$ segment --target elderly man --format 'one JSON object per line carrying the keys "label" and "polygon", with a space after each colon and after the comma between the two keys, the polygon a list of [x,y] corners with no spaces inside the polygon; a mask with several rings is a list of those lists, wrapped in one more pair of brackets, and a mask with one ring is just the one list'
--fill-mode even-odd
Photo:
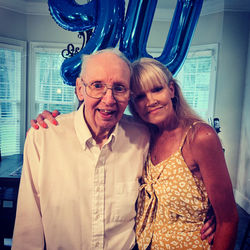
{"label": "elderly man", "polygon": [[33,250],[38,249],[132,249],[135,243],[134,227],[135,207],[139,185],[138,179],[141,177],[143,165],[147,154],[149,137],[146,129],[129,118],[123,117],[123,113],[128,103],[130,92],[130,81],[131,69],[130,64],[122,54],[113,50],[103,50],[84,58],[80,76],[76,81],[76,91],[78,99],[84,102],[76,112],[60,116],[58,120],[61,126],[52,126],[47,130],[30,130],[25,143],[23,171],[21,179],[13,241],[13,249]]}

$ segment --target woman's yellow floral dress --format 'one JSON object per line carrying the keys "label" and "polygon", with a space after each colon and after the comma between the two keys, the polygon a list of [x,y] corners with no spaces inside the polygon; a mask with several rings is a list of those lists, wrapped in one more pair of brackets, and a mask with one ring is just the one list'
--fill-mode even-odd
{"label": "woman's yellow floral dress", "polygon": [[200,180],[191,173],[182,156],[182,147],[188,132],[187,131],[177,152],[172,155],[167,159],[155,165],[151,162],[151,157],[149,156],[143,176],[143,183],[140,189],[140,193],[138,201],[138,208],[136,222],[136,236],[139,249],[210,249],[209,245],[207,241],[202,241],[200,237],[200,230],[204,222],[209,206],[208,198],[203,181]]}

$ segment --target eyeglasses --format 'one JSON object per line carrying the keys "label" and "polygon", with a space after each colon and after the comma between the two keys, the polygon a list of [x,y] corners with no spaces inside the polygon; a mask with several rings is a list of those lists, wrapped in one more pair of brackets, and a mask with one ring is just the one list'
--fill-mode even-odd
{"label": "eyeglasses", "polygon": [[129,89],[127,89],[124,85],[120,84],[115,84],[111,87],[108,87],[107,84],[99,82],[94,82],[90,84],[87,84],[83,82],[84,85],[86,90],[86,94],[91,97],[94,98],[99,99],[103,97],[106,93],[108,89],[111,89],[114,97],[117,101],[127,101],[129,97],[130,93]]}

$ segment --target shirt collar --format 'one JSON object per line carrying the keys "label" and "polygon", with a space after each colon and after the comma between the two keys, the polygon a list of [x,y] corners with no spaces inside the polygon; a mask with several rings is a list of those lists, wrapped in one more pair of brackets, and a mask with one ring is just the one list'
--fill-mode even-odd
{"label": "shirt collar", "polygon": [[[95,145],[95,142],[89,129],[86,123],[83,113],[84,107],[84,102],[75,113],[74,120],[74,125],[77,136],[80,143],[84,150],[86,150],[89,146],[90,144]],[[109,138],[105,144],[107,144],[110,150],[112,151],[115,143],[116,142],[119,131],[119,122],[115,127],[113,131],[110,135]]]}

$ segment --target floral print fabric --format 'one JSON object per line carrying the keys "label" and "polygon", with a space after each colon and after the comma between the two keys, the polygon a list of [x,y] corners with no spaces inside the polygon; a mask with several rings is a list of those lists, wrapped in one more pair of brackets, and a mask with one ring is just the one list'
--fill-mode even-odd
{"label": "floral print fabric", "polygon": [[138,208],[136,222],[136,236],[139,249],[210,249],[209,245],[207,241],[201,241],[200,230],[204,223],[209,206],[208,198],[203,181],[192,174],[185,162],[182,155],[182,146],[185,140],[188,130],[183,139],[179,150],[167,159],[154,166],[152,162],[149,154],[148,158],[143,176],[143,183],[140,189],[140,193],[138,201]]}

